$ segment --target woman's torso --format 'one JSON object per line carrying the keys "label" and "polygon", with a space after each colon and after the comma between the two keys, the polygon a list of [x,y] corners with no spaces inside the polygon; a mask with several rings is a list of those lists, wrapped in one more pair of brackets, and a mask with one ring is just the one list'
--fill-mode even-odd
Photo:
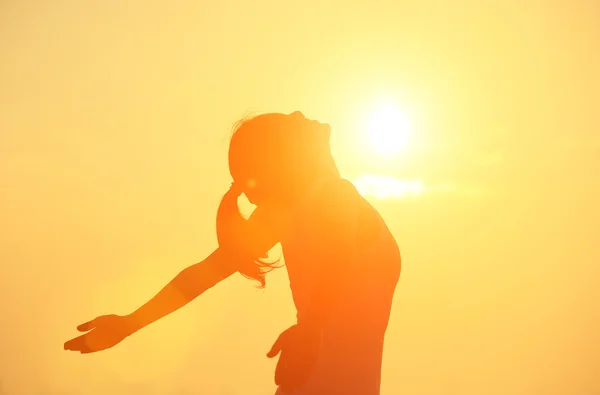
{"label": "woman's torso", "polygon": [[359,267],[350,267],[354,262],[324,262],[319,255],[320,247],[328,236],[320,231],[319,223],[324,220],[311,215],[319,193],[327,180],[316,185],[288,218],[287,225],[280,238],[291,289],[298,315],[303,313],[310,303],[312,290],[319,275],[320,266],[326,264],[339,264],[350,276],[353,282],[343,297],[344,302],[334,314],[333,326],[342,326],[346,329],[354,321],[369,324],[385,331],[389,314],[389,307],[400,272],[401,260],[398,246],[393,236],[379,213],[356,191],[356,195],[348,198],[359,200],[359,214],[357,230],[357,245],[358,257],[355,261]]}
{"label": "woman's torso", "polygon": [[[324,329],[318,362],[309,381],[302,388],[290,395],[321,395],[337,393],[348,395],[379,395],[384,340],[391,309],[393,296],[400,272],[401,260],[398,246],[387,226],[376,210],[356,193],[361,205],[357,235],[358,251],[357,268],[346,267],[342,270],[354,271],[353,284],[343,296],[341,304],[333,311]],[[290,216],[280,238],[295,305],[299,316],[308,308],[311,300],[311,292],[319,275],[320,265],[331,264],[320,259],[318,255],[322,241],[317,238],[328,236],[319,231],[319,219],[310,215],[312,203],[320,188],[316,188],[301,207]],[[342,266],[351,262],[338,262]],[[279,390],[278,395],[284,393]]]}

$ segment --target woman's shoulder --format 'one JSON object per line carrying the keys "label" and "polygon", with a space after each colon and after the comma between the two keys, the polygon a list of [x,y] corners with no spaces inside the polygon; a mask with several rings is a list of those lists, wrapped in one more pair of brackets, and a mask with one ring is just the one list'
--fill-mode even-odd
{"label": "woman's shoulder", "polygon": [[358,229],[358,240],[360,245],[368,246],[373,242],[378,239],[382,231],[385,227],[385,222],[376,209],[362,195],[357,188],[350,180],[339,178],[329,182],[323,189],[321,195],[321,212],[322,218],[335,218],[336,216],[351,216],[355,219],[347,223],[352,224]]}
{"label": "woman's shoulder", "polygon": [[350,216],[354,216],[366,202],[353,183],[346,179],[338,177],[325,181],[312,197],[310,207],[311,217],[317,217],[321,219]]}

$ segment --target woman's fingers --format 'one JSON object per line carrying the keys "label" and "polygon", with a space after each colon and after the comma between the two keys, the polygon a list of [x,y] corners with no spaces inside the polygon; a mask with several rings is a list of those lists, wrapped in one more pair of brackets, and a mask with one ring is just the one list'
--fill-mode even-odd
{"label": "woman's fingers", "polygon": [[82,324],[80,324],[77,328],[77,330],[81,332],[85,332],[95,328],[97,326],[97,322],[99,318],[99,317]]}
{"label": "woman's fingers", "polygon": [[275,384],[281,388],[285,393],[292,393],[306,382],[306,371],[301,361],[298,360],[297,356],[290,354],[285,350],[281,352],[275,373]]}
{"label": "woman's fingers", "polygon": [[280,356],[277,364],[275,370],[274,381],[277,386],[286,386],[286,384],[289,380],[288,376],[289,374],[289,357],[286,352],[282,352]]}
{"label": "woman's fingers", "polygon": [[81,354],[85,354],[94,352],[99,351],[98,344],[94,345],[96,343],[93,339],[95,338],[88,333],[83,335],[82,335],[69,341],[64,344],[64,350],[71,351],[80,352]]}
{"label": "woman's fingers", "polygon": [[280,353],[288,339],[288,338],[292,332],[296,327],[295,325],[282,332],[273,345],[271,349],[267,354],[267,357],[272,358],[276,356]]}
{"label": "woman's fingers", "polygon": [[80,336],[70,340],[65,343],[64,344],[64,350],[74,351],[78,351],[82,352],[83,349],[87,348],[87,346],[85,340],[86,335],[82,335]]}
{"label": "woman's fingers", "polygon": [[267,354],[267,358],[272,358],[278,355],[281,351],[283,347],[284,340],[284,336],[285,332],[284,331],[277,339],[273,345],[271,349]]}

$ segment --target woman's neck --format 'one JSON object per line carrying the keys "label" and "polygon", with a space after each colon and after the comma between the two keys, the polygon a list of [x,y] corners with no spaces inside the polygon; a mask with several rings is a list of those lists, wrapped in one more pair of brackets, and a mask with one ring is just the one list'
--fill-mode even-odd
{"label": "woman's neck", "polygon": [[326,182],[339,177],[338,175],[329,173],[330,174],[322,174],[307,181],[301,188],[299,185],[295,192],[291,194],[290,198],[278,201],[272,201],[261,205],[261,210],[267,213],[271,219],[271,226],[278,234],[285,233],[285,230],[294,216],[297,215],[304,205],[308,203],[311,199]]}
{"label": "woman's neck", "polygon": [[311,198],[319,189],[322,185],[331,180],[335,178],[339,178],[339,176],[329,173],[321,173],[313,177],[312,177],[299,185],[297,191],[293,195],[293,199],[289,202],[290,208],[295,208],[303,204],[306,200]]}

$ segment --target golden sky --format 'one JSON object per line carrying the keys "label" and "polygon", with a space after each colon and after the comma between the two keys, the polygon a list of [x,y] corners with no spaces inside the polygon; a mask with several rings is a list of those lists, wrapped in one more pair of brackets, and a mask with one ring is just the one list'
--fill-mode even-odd
{"label": "golden sky", "polygon": [[[75,325],[104,313],[126,314],[145,301],[181,269],[204,258],[216,245],[214,219],[218,202],[230,181],[226,165],[227,142],[233,122],[250,112],[301,112],[333,126],[332,146],[343,175],[353,180],[411,186],[408,192],[368,197],[384,216],[399,241],[403,255],[403,272],[387,337],[382,394],[590,394],[599,393],[600,339],[600,253],[593,243],[600,231],[600,110],[600,3],[593,1],[315,1],[72,1],[0,1],[0,352],[0,384],[7,395],[20,394],[251,394],[271,394],[274,362],[264,357],[276,335],[295,319],[284,269],[269,276],[264,293],[240,276],[233,277],[180,312],[143,330],[112,350],[87,356],[64,352],[61,344],[75,334]],[[389,98],[411,119],[411,141],[397,156],[383,157],[359,143],[370,108]]]}

